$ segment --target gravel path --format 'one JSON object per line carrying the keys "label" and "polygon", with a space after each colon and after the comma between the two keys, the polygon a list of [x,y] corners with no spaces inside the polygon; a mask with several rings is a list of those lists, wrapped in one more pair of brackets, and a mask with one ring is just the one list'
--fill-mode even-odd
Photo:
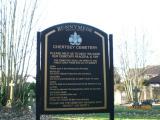
{"label": "gravel path", "polygon": [[[16,109],[4,107],[0,107],[0,120],[36,120],[36,116],[35,113],[30,110],[31,109],[26,108]],[[41,119],[39,120],[61,120],[63,119],[53,118],[53,116],[49,115],[48,115],[41,115]]]}
{"label": "gravel path", "polygon": [[15,109],[11,108],[1,107],[0,110],[0,120],[35,120],[35,115],[34,114],[31,110],[23,108],[19,109]]}

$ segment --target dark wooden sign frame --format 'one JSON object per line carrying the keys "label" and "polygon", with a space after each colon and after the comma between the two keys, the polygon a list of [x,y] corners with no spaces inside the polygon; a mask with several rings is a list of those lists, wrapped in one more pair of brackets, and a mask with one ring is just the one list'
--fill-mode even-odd
{"label": "dark wooden sign frame", "polygon": [[66,24],[61,24],[48,28],[41,32],[37,32],[37,65],[36,100],[36,119],[39,120],[41,114],[45,114],[76,113],[90,113],[105,112],[110,113],[110,119],[113,120],[114,118],[114,101],[113,78],[113,37],[111,34],[109,35],[98,29],[94,27],[88,25],[77,23],[64,23]]}

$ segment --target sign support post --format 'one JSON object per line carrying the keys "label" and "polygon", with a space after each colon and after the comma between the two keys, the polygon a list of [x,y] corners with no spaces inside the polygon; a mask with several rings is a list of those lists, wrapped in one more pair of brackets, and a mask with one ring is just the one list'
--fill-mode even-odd
{"label": "sign support post", "polygon": [[112,92],[109,94],[111,94],[111,98],[110,105],[111,105],[110,112],[110,120],[114,120],[114,75],[113,70],[114,72],[114,68],[113,65],[114,67],[113,62],[113,36],[111,33],[109,36],[109,46],[110,60],[110,79],[112,83],[111,82],[112,86],[111,84],[110,88]]}
{"label": "sign support post", "polygon": [[39,92],[40,88],[40,42],[41,44],[40,37],[40,32],[37,32],[37,57],[36,55],[37,58],[36,65],[37,63],[36,68],[37,66],[36,71],[37,69],[36,74],[37,72],[36,77],[36,120],[40,120],[40,96]]}

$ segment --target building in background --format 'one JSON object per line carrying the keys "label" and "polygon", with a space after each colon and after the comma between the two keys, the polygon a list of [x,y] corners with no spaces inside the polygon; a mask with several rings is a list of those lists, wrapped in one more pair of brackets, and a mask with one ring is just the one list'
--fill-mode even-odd
{"label": "building in background", "polygon": [[[144,75],[145,81],[144,85],[140,91],[140,99],[141,101],[148,100],[159,99],[160,101],[160,65],[156,65],[158,66],[147,66],[143,74]],[[127,99],[126,93],[118,84],[118,88],[117,85],[115,85],[115,92],[114,90],[115,94],[114,93],[115,97],[115,102],[114,100],[115,105],[117,105],[124,104],[128,102]],[[123,82],[120,83],[123,84]]]}

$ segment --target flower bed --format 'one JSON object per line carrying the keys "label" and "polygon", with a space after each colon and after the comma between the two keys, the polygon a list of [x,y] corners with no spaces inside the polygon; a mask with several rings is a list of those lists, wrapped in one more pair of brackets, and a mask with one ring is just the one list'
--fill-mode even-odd
{"label": "flower bed", "polygon": [[144,110],[148,110],[152,109],[152,106],[150,105],[140,105],[138,106],[130,106],[127,108],[131,110],[132,109]]}
{"label": "flower bed", "polygon": [[160,106],[153,106],[151,107],[153,108],[149,109],[148,110],[149,106],[145,108],[145,110],[138,108],[140,109],[136,108],[138,109],[131,107],[133,106],[115,106],[115,117],[116,119],[114,120],[140,120],[138,119],[143,120],[160,120],[159,117],[160,119]]}

